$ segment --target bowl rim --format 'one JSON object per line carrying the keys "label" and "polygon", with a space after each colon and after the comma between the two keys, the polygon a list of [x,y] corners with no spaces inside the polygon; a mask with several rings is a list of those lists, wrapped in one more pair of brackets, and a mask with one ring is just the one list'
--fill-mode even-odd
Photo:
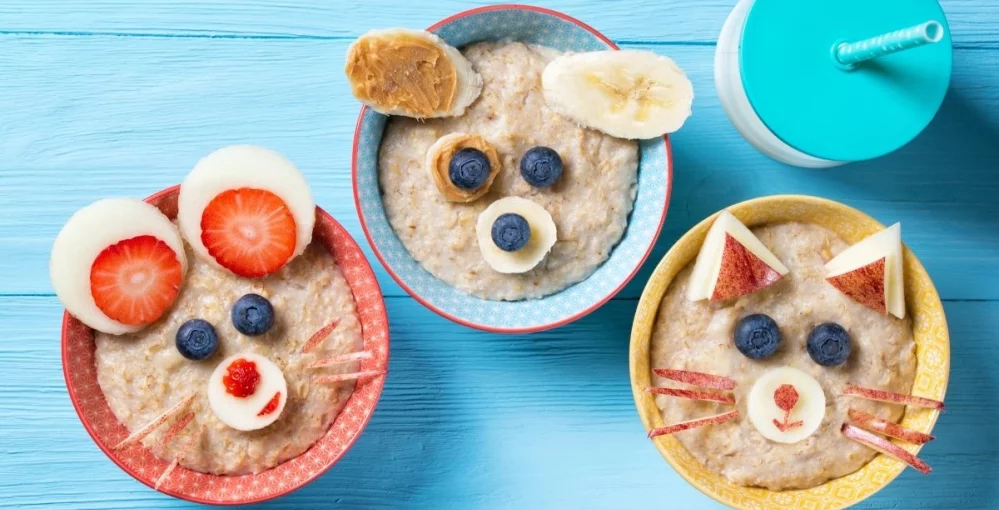
{"label": "bowl rim", "polygon": [[[780,194],[759,197],[735,203],[711,214],[683,234],[657,264],[640,297],[629,340],[629,373],[632,392],[637,412],[644,428],[648,431],[654,426],[647,419],[648,411],[658,412],[658,409],[647,409],[644,388],[639,385],[638,359],[647,359],[649,355],[648,349],[639,349],[639,345],[644,338],[649,338],[647,347],[651,347],[651,338],[662,299],[672,282],[672,278],[664,282],[663,293],[654,293],[651,285],[667,268],[669,259],[683,246],[690,244],[699,231],[707,229],[722,211],[733,209],[747,209],[757,207],[763,204],[784,202],[841,209],[884,228],[882,223],[860,210],[836,201],[815,196],[795,194]],[[911,257],[908,262],[917,272],[925,275],[929,290],[934,298],[930,308],[939,309],[942,318],[940,334],[946,341],[946,349],[944,353],[944,377],[941,388],[941,401],[946,393],[950,375],[950,337],[943,304],[928,272],[912,251],[903,242],[903,253]],[[660,454],[680,477],[705,495],[722,504],[742,509],[747,507],[740,505],[736,496],[726,499],[719,493],[710,489],[690,472],[680,466],[670,451],[658,441],[650,440]],[[892,473],[874,490],[863,492],[855,499],[838,508],[855,505],[881,491],[902,473],[907,467],[899,461]],[[942,412],[935,410],[929,413],[928,431],[932,430]],[[857,472],[821,483],[816,488],[852,475]],[[643,311],[652,311],[651,318],[643,319],[641,315]],[[751,489],[732,484],[726,480],[722,480],[726,484],[741,489]],[[752,488],[774,493],[798,491],[771,491],[760,488]],[[924,445],[916,445],[914,453],[918,453]],[[885,454],[877,453],[872,462]],[[860,468],[868,467],[870,462]]]}
{"label": "bowl rim", "polygon": [[[361,132],[365,116],[371,107],[362,105],[356,123],[353,141],[351,161],[351,173],[355,207],[362,230],[373,252],[386,271],[399,286],[416,301],[433,312],[451,321],[470,328],[488,332],[508,334],[535,333],[559,327],[577,320],[600,308],[621,291],[634,277],[642,267],[654,249],[666,219],[671,199],[673,184],[673,153],[669,134],[663,135],[666,165],[667,189],[662,213],[655,232],[647,249],[629,275],[605,296],[590,306],[574,314],[554,322],[534,326],[506,328],[484,325],[454,315],[432,304],[417,293],[395,272],[381,252],[372,235],[365,219],[361,205],[361,199],[358,187],[358,157]],[[590,33],[613,50],[621,50],[616,44],[593,27],[575,18],[555,10],[523,4],[496,4],[466,10],[447,17],[427,28],[427,31],[434,31],[448,24],[466,17],[482,13],[507,10],[522,10],[549,15],[574,24]]]}
{"label": "bowl rim", "polygon": [[[191,495],[166,487],[156,488],[153,483],[142,478],[130,467],[120,460],[99,438],[93,424],[85,418],[75,387],[71,380],[69,366],[67,361],[68,351],[67,335],[70,328],[71,315],[64,309],[61,326],[60,347],[63,376],[66,389],[74,409],[81,423],[95,445],[116,465],[135,480],[155,491],[185,501],[214,506],[235,506],[266,502],[289,494],[310,484],[323,475],[343,458],[361,436],[374,413],[370,412],[360,420],[358,431],[347,443],[342,452],[335,457],[331,458],[329,463],[308,477],[301,479],[300,483],[269,495],[230,501],[214,501]],[[369,262],[364,260],[372,274],[372,281],[383,305],[380,319],[383,320],[386,346],[390,344],[390,331],[384,297]],[[180,191],[180,185],[176,184],[159,191],[145,198],[144,202],[152,202]],[[317,205],[316,212],[318,217],[317,222],[328,222],[347,232],[334,217]],[[371,404],[372,408],[376,408],[384,389],[385,376],[376,379],[378,387],[376,397]],[[362,251],[356,241],[348,235],[347,239],[354,245],[358,252]],[[387,370],[391,350],[386,349],[385,364]],[[306,453],[315,445],[311,445],[300,456]],[[221,477],[228,475],[214,475]]]}

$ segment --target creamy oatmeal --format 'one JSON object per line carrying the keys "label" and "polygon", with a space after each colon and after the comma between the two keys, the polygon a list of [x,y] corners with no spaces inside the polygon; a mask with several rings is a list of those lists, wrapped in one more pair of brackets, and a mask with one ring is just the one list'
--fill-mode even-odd
{"label": "creamy oatmeal", "polygon": [[[842,238],[819,226],[790,222],[752,229],[762,242],[790,269],[790,273],[772,287],[736,300],[718,303],[688,301],[685,295],[693,265],[684,269],[674,280],[661,302],[652,340],[652,366],[698,371],[731,377],[738,384],[734,392],[740,419],[681,432],[675,436],[696,459],[733,483],[776,490],[809,488],[858,470],[878,453],[841,435],[839,429],[850,407],[898,422],[904,407],[841,396],[840,392],[847,383],[909,394],[916,370],[915,346],[909,321],[881,315],[848,298],[825,281],[824,263],[849,246]],[[826,413],[818,430],[806,439],[792,445],[767,441],[747,419],[746,397],[758,377],[781,365],[805,370],[821,384],[826,397]],[[765,360],[751,360],[739,352],[733,342],[733,329],[741,317],[760,312],[774,318],[781,330],[782,345],[775,355]],[[806,340],[813,327],[823,322],[838,322],[850,333],[853,351],[845,365],[826,368],[815,363],[806,352]],[[729,411],[728,405],[657,396],[657,402],[666,423],[675,423]],[[677,385],[657,376],[652,377],[655,385]]]}
{"label": "creamy oatmeal", "polygon": [[[257,280],[239,278],[215,268],[193,255],[188,246],[189,271],[176,303],[166,317],[138,333],[122,336],[95,334],[98,382],[114,415],[131,430],[137,430],[192,392],[197,395],[189,410],[195,413],[194,421],[187,427],[187,434],[205,424],[205,431],[196,445],[184,458],[180,465],[201,472],[231,475],[260,472],[301,454],[326,432],[354,389],[354,383],[318,384],[309,381],[315,375],[356,371],[357,363],[342,364],[334,368],[306,369],[304,365],[322,356],[360,351],[362,344],[361,328],[349,286],[328,251],[315,241],[304,253],[269,277]],[[238,431],[222,423],[210,409],[205,389],[207,380],[219,362],[231,355],[250,351],[267,357],[280,367],[287,382],[288,402],[279,419],[265,428],[250,432]],[[274,307],[275,325],[262,336],[248,337],[237,332],[230,318],[231,306],[239,297],[252,292],[268,298]],[[219,352],[209,360],[193,361],[182,357],[175,346],[175,335],[180,324],[197,317],[212,323],[218,334]],[[164,425],[144,441],[160,459],[173,460],[185,441],[176,438],[164,449],[158,442],[167,429]],[[342,322],[320,348],[305,355],[299,352],[312,334],[338,317]]]}
{"label": "creamy oatmeal", "polygon": [[[540,76],[547,63],[560,54],[557,50],[514,42],[474,44],[462,51],[483,79],[483,90],[477,101],[460,117],[419,121],[409,118],[393,117],[386,128],[379,157],[379,179],[388,220],[408,251],[433,275],[463,291],[486,299],[507,300],[538,298],[559,291],[588,277],[605,261],[625,230],[634,199],[637,179],[638,143],[620,139],[578,126],[548,109],[542,94]],[[537,267],[524,274],[501,274],[484,262],[476,237],[476,221],[480,213],[493,202],[507,196],[525,197],[545,207],[557,225],[558,237],[553,249]],[[428,150],[440,137],[457,131],[481,136],[496,147],[502,166],[488,193],[470,204],[447,202],[423,167]],[[559,152],[565,167],[562,177],[553,187],[542,190],[531,186],[520,176],[519,161],[528,150],[541,144]]]}

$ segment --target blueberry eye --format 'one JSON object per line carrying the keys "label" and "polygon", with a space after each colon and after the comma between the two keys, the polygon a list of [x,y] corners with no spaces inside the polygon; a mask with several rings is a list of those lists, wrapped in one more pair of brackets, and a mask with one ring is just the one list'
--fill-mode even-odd
{"label": "blueberry eye", "polygon": [[847,361],[851,352],[851,340],[848,332],[841,325],[834,323],[824,323],[815,327],[808,336],[807,343],[807,350],[809,355],[817,364],[828,367],[839,365]]}
{"label": "blueberry eye", "polygon": [[188,359],[197,361],[209,358],[217,352],[218,344],[216,332],[211,323],[201,319],[191,319],[181,325],[176,334],[176,346],[181,355]]}
{"label": "blueberry eye", "polygon": [[238,299],[233,306],[231,316],[234,327],[241,333],[248,336],[257,336],[265,333],[273,326],[274,318],[274,312],[271,303],[265,298],[256,294],[247,294]]}
{"label": "blueberry eye", "polygon": [[507,213],[499,216],[492,225],[491,232],[491,236],[494,243],[503,251],[512,252],[518,251],[528,244],[531,234],[529,225],[524,217],[518,214],[511,213]]}
{"label": "blueberry eye", "polygon": [[522,177],[531,185],[538,188],[546,188],[555,184],[561,176],[563,171],[563,161],[557,152],[548,147],[538,146],[527,151],[521,160],[520,167]]}
{"label": "blueberry eye", "polygon": [[480,188],[488,179],[490,171],[490,164],[486,155],[477,149],[469,148],[464,148],[456,151],[449,164],[449,178],[456,187],[466,190],[474,190]]}
{"label": "blueberry eye", "polygon": [[777,351],[781,343],[781,334],[777,324],[772,318],[764,314],[754,314],[742,318],[736,326],[734,334],[735,344],[739,351],[749,358],[758,360],[770,357]]}

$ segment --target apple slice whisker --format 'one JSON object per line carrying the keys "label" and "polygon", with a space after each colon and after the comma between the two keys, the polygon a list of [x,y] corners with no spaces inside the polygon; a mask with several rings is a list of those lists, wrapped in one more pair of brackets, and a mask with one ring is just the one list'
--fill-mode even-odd
{"label": "apple slice whisker", "polygon": [[327,383],[335,383],[359,379],[363,378],[376,377],[385,374],[385,370],[365,370],[359,372],[340,374],[318,376],[313,378],[314,382],[322,384]]}
{"label": "apple slice whisker", "polygon": [[659,376],[674,381],[684,383],[703,388],[719,390],[733,390],[736,386],[735,381],[727,377],[720,376],[699,372],[675,369],[655,368],[652,371]]}
{"label": "apple slice whisker", "polygon": [[739,418],[739,414],[738,410],[733,410],[725,413],[709,417],[691,420],[663,427],[650,430],[648,434],[648,438],[653,438],[699,427],[707,425],[722,423]]}
{"label": "apple slice whisker", "polygon": [[195,418],[195,413],[191,412],[188,412],[172,424],[163,435],[158,442],[159,449],[165,449],[175,436],[183,430]]}
{"label": "apple slice whisker", "polygon": [[918,471],[923,474],[929,474],[932,470],[930,466],[913,454],[885,438],[872,433],[850,424],[844,423],[841,428],[841,432],[845,437],[898,460],[904,462]]}
{"label": "apple slice whisker", "polygon": [[313,334],[303,347],[301,353],[308,353],[317,347],[336,329],[340,322],[340,319],[336,319]]}
{"label": "apple slice whisker", "polygon": [[133,432],[127,437],[112,448],[112,450],[119,450],[140,442],[153,431],[172,417],[184,410],[194,399],[196,394],[192,393],[178,402],[178,403],[171,407],[155,418],[149,423]]}
{"label": "apple slice whisker", "polygon": [[154,487],[157,491],[162,484],[179,464],[186,456],[201,437],[206,429],[206,425],[203,424],[186,442],[180,452],[157,479],[155,483]]}
{"label": "apple slice whisker", "polygon": [[914,444],[921,445],[933,440],[934,436],[918,431],[904,427],[896,423],[881,419],[868,413],[850,408],[848,414],[851,424],[868,431],[881,434]]}
{"label": "apple slice whisker", "polygon": [[890,403],[910,405],[943,411],[945,406],[942,402],[926,398],[880,390],[861,387],[853,385],[847,385],[843,391],[843,395],[853,396],[865,399]]}
{"label": "apple slice whisker", "polygon": [[706,391],[679,389],[675,388],[657,387],[648,387],[645,392],[653,394],[663,395],[693,400],[717,402],[728,404],[735,404],[735,397],[731,394]]}
{"label": "apple slice whisker", "polygon": [[358,361],[374,359],[373,353],[369,351],[361,351],[352,353],[331,356],[319,359],[306,365],[306,368],[312,369],[316,368],[327,367],[340,364]]}

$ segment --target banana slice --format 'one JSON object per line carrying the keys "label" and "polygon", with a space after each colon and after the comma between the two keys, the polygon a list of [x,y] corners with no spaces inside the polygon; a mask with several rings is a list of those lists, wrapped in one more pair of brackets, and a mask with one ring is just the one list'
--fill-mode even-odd
{"label": "banana slice", "polygon": [[[479,215],[476,227],[476,232],[480,250],[485,261],[498,272],[508,274],[516,274],[528,272],[540,263],[556,242],[556,226],[550,214],[541,206],[529,200],[518,197],[506,197],[493,203]],[[509,214],[516,215],[524,219],[529,227],[528,238],[525,244],[514,251],[506,251],[496,244],[493,238],[493,227],[500,217]]]}
{"label": "banana slice", "polygon": [[552,110],[583,125],[616,137],[628,139],[650,139],[678,130],[691,114],[693,91],[691,82],[673,60],[647,51],[601,51],[560,56],[547,65],[541,77],[545,101]]}
{"label": "banana slice", "polygon": [[815,432],[821,424],[824,417],[826,399],[821,385],[808,373],[792,367],[781,367],[766,373],[757,379],[748,396],[747,410],[750,421],[763,436],[772,441],[782,443],[795,443],[806,438]]}
{"label": "banana slice", "polygon": [[395,28],[382,30],[373,30],[362,36],[348,48],[345,71],[354,96],[380,113],[418,118],[435,118],[461,115],[469,105],[477,99],[482,90],[482,78],[458,50],[448,45],[436,35],[420,30]]}
{"label": "banana slice", "polygon": [[[427,153],[425,168],[446,200],[451,202],[466,203],[471,202],[486,194],[499,172],[501,163],[494,147],[481,137],[464,133],[452,133],[441,138],[431,146]],[[463,189],[457,186],[451,181],[449,173],[450,163],[456,152],[465,148],[475,149],[485,154],[489,162],[490,167],[488,179],[480,187],[470,190]]]}

